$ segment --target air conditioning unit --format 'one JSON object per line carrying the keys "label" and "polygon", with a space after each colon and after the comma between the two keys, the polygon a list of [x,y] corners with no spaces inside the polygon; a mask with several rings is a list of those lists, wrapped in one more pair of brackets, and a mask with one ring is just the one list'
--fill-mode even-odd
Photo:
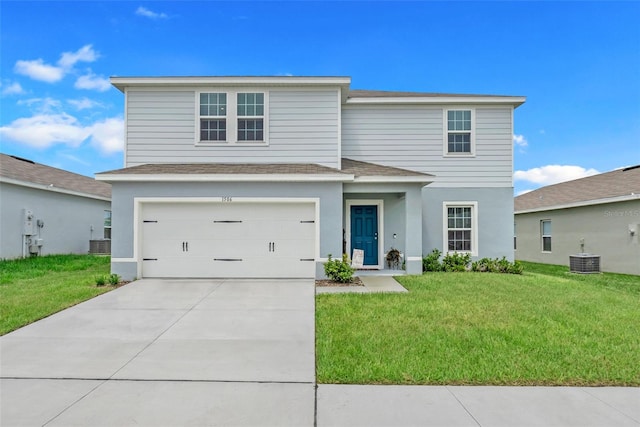
{"label": "air conditioning unit", "polygon": [[570,271],[574,273],[600,273],[600,255],[595,255],[583,253],[579,253],[581,254],[570,255]]}
{"label": "air conditioning unit", "polygon": [[101,240],[90,240],[90,244],[89,253],[92,254],[111,254],[111,240],[107,239],[103,239]]}

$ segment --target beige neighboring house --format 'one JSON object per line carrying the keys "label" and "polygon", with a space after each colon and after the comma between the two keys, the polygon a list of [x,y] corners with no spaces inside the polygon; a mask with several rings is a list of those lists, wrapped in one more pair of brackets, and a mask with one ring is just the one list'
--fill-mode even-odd
{"label": "beige neighboring house", "polygon": [[92,178],[41,164],[15,156],[0,154],[0,259],[8,259],[39,255],[76,253],[82,254],[90,251],[90,240],[99,253],[108,252],[111,233],[111,186]]}
{"label": "beige neighboring house", "polygon": [[515,258],[520,260],[569,266],[570,255],[585,253],[600,255],[601,271],[640,275],[640,165],[544,187],[515,198]]}

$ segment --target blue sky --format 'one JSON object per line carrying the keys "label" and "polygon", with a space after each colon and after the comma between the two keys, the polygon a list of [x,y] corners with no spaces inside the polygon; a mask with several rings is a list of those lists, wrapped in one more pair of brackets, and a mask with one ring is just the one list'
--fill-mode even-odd
{"label": "blue sky", "polygon": [[340,2],[210,2],[48,1],[2,1],[1,6],[0,151],[90,176],[97,172],[123,167],[123,95],[108,84],[108,76],[217,75],[329,75],[352,76],[352,89],[370,89],[516,95],[525,95],[528,102],[516,110],[514,136],[514,184],[516,193],[552,183],[640,163],[640,2]]}

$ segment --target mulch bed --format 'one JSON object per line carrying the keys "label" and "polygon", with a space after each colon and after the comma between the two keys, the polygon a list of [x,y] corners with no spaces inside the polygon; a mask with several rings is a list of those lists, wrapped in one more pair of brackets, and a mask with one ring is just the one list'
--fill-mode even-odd
{"label": "mulch bed", "polygon": [[350,283],[344,283],[336,282],[329,280],[317,280],[315,281],[316,287],[333,287],[356,286],[364,286],[364,285],[359,277],[354,277],[352,282]]}

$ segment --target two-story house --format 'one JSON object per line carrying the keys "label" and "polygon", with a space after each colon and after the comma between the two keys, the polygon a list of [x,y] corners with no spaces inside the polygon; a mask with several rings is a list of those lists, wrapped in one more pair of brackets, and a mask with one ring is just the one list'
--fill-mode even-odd
{"label": "two-story house", "polygon": [[385,269],[385,254],[393,247],[402,253],[407,273],[421,273],[421,257],[433,249],[471,253],[472,257],[513,257],[513,225],[512,142],[514,109],[526,101],[524,97],[350,90],[350,77],[115,77],[110,80],[125,96],[125,168],[98,174],[96,179],[112,183],[112,271],[128,279],[135,277],[323,277],[323,264],[329,255],[352,254],[354,249],[364,249],[364,268]]}

